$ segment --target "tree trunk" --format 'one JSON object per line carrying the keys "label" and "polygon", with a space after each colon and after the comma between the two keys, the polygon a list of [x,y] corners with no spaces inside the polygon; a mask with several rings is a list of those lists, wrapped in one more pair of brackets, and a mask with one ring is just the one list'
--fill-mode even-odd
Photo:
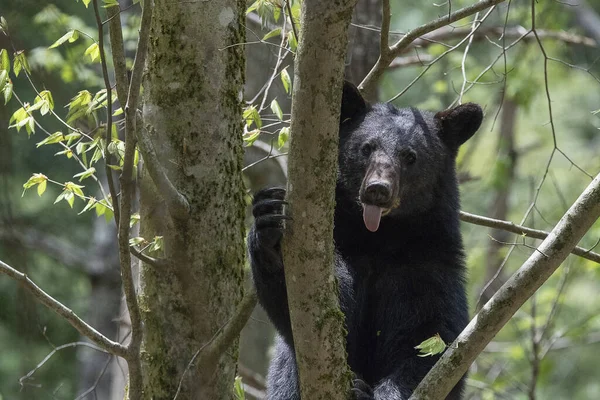
{"label": "tree trunk", "polygon": [[[244,191],[241,177],[242,159],[242,128],[241,105],[244,76],[244,59],[243,46],[233,46],[244,42],[245,1],[241,0],[214,0],[195,2],[156,2],[152,26],[144,87],[143,130],[152,140],[159,159],[171,181],[190,204],[190,215],[184,220],[171,218],[159,192],[145,173],[141,183],[141,208],[142,236],[151,239],[158,234],[164,237],[163,256],[169,260],[169,266],[159,268],[145,264],[141,268],[142,282],[140,301],[145,332],[142,354],[144,388],[144,398],[173,399],[181,382],[177,399],[230,399],[237,360],[237,342],[228,351],[215,357],[202,357],[201,349],[210,343],[217,332],[230,318],[242,296],[244,256]],[[195,352],[199,352],[195,363],[189,365]]]}
{"label": "tree trunk", "polygon": [[[379,46],[380,34],[377,30],[365,28],[368,27],[380,27],[382,22],[382,0],[358,0],[354,13],[352,22],[355,24],[350,27],[349,34],[348,54],[345,71],[346,79],[357,85],[365,78],[368,73],[378,60],[380,50]],[[364,92],[363,95],[367,100],[374,102],[378,101],[377,87],[373,86],[370,90]]]}
{"label": "tree trunk", "polygon": [[333,269],[333,223],[334,193],[337,171],[338,137],[342,82],[348,28],[355,0],[328,2],[317,0],[303,0],[301,17],[302,29],[296,58],[291,127],[292,138],[290,150],[288,195],[290,214],[295,220],[288,226],[284,239],[283,251],[288,298],[302,399],[327,400],[345,399],[350,385],[350,376],[346,361],[343,315],[339,308]]}

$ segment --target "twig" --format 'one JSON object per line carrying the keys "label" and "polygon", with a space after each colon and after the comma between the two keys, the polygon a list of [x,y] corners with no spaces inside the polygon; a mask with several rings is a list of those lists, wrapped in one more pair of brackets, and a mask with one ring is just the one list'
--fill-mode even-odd
{"label": "twig", "polygon": [[[460,214],[460,219],[465,222],[496,229],[500,229],[520,235],[526,235],[532,238],[543,240],[547,238],[550,232],[530,228],[507,221],[498,220],[461,211]],[[590,251],[576,245],[572,251],[572,253],[581,257],[595,262],[600,264],[600,254]]]}
{"label": "twig", "polygon": [[375,86],[382,75],[393,59],[399,55],[417,38],[449,24],[505,1],[506,0],[481,0],[475,4],[463,8],[443,17],[441,17],[418,27],[410,31],[402,38],[391,47],[389,52],[385,55],[381,55],[377,62],[359,86],[359,90],[368,92]]}
{"label": "twig", "polygon": [[464,51],[462,60],[461,65],[461,70],[463,78],[462,87],[459,96],[459,104],[462,104],[462,99],[466,83],[467,83],[466,66],[465,66],[468,53],[474,37],[474,34],[478,27],[477,23],[478,19],[479,13],[476,13],[473,21],[471,31],[471,35],[467,44]]}
{"label": "twig", "polygon": [[79,342],[73,342],[62,345],[54,348],[41,362],[36,365],[36,367],[29,371],[26,375],[22,376],[19,380],[20,385],[23,386],[25,381],[33,376],[33,374],[43,366],[54,354],[63,349],[68,348],[79,346],[83,346],[88,347],[101,352],[107,353],[106,350],[91,343],[78,341]]}
{"label": "twig", "polygon": [[[296,42],[300,40],[292,12],[290,4],[291,0],[286,0],[285,3],[286,8],[289,15],[290,20],[295,38],[296,38]],[[282,34],[283,36],[283,32],[282,30]]]}
{"label": "twig", "polygon": [[233,341],[238,336],[250,317],[257,302],[257,295],[255,290],[251,287],[246,293],[244,297],[238,305],[235,312],[225,324],[218,329],[210,340],[206,343],[195,353],[186,367],[179,381],[178,387],[173,400],[176,400],[181,390],[182,385],[186,375],[194,364],[199,356],[198,365],[206,365],[210,363],[227,349]]}
{"label": "twig", "polygon": [[130,246],[130,252],[137,258],[143,262],[158,268],[166,265],[166,260],[149,256],[145,254],[144,253],[133,246]]}
{"label": "twig", "polygon": [[26,275],[13,268],[0,260],[0,272],[20,282],[24,288],[28,290],[37,300],[62,317],[81,334],[88,338],[102,349],[107,352],[114,355],[125,357],[127,352],[127,348],[119,343],[111,340],[99,332],[80,318],[70,309],[49,295],[38,286]]}

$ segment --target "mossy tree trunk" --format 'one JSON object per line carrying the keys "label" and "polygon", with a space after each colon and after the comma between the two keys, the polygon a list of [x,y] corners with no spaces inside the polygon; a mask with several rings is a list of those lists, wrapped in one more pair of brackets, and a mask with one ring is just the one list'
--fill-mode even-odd
{"label": "mossy tree trunk", "polygon": [[356,0],[342,0],[334,2],[315,0],[305,0],[302,4],[301,24],[302,28],[296,60],[292,110],[288,195],[290,215],[294,218],[286,231],[283,251],[287,289],[302,398],[314,400],[346,400],[350,385],[350,376],[346,361],[343,315],[339,308],[333,268],[333,215],[337,165],[339,118],[348,28]]}
{"label": "mossy tree trunk", "polygon": [[[145,334],[142,351],[144,399],[173,399],[181,383],[177,399],[231,399],[237,359],[237,341],[224,353],[211,357],[203,357],[202,349],[211,343],[216,333],[231,317],[242,296],[242,281],[245,256],[244,243],[244,193],[241,175],[242,159],[242,129],[241,106],[244,72],[243,46],[231,46],[244,42],[245,1],[241,0],[212,0],[207,1],[174,2],[156,1],[152,23],[146,75],[144,81],[143,129],[152,140],[157,155],[170,180],[190,204],[189,216],[179,219],[170,215],[160,189],[156,188],[144,170],[141,187],[141,205],[142,237],[149,238],[159,235],[164,237],[163,255],[169,262],[165,267],[142,265],[140,302]],[[188,370],[191,359],[199,351],[198,356]]]}

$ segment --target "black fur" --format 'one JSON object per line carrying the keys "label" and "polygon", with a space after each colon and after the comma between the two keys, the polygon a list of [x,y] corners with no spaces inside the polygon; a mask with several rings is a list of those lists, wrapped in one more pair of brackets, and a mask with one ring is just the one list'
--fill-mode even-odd
{"label": "black fur", "polygon": [[[467,104],[436,114],[411,108],[398,109],[388,104],[368,105],[353,86],[345,84],[340,129],[339,175],[337,181],[334,237],[336,246],[335,268],[340,288],[340,305],[346,317],[348,362],[357,379],[353,390],[357,399],[405,400],[439,357],[419,357],[415,346],[438,333],[446,343],[451,343],[467,324],[468,316],[464,277],[465,269],[458,214],[459,200],[455,169],[455,159],[458,147],[474,134],[483,119],[479,105]],[[280,334],[268,378],[268,400],[299,400],[299,391],[280,245],[282,230],[284,189],[265,189],[253,198],[255,222],[249,234],[248,243],[254,279],[260,301]],[[362,204],[374,204],[390,211],[382,217],[377,232],[367,231],[362,215]],[[364,189],[374,182],[383,185],[386,195],[372,196]],[[461,399],[462,380],[450,394],[449,399]]]}

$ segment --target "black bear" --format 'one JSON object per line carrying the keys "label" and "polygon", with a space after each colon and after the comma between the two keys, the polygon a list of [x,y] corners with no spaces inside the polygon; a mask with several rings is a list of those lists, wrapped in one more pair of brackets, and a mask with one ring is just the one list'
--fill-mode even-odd
{"label": "black bear", "polygon": [[[438,333],[446,343],[451,343],[468,323],[468,308],[465,292],[465,266],[459,223],[459,197],[455,167],[457,149],[477,131],[484,116],[479,105],[468,103],[436,114],[412,108],[398,109],[390,104],[369,105],[352,84],[344,83],[340,127],[339,160],[334,223],[335,267],[339,285],[340,301],[348,333],[346,342],[349,366],[357,377],[353,391],[358,399],[399,400],[407,398],[440,356],[419,357],[415,346]],[[273,188],[259,191],[253,199],[254,223],[249,234],[248,244],[253,276],[259,299],[279,333],[268,377],[268,400],[296,400],[300,398],[280,243],[283,233],[285,189]],[[447,399],[461,399],[463,384],[461,380]]]}

